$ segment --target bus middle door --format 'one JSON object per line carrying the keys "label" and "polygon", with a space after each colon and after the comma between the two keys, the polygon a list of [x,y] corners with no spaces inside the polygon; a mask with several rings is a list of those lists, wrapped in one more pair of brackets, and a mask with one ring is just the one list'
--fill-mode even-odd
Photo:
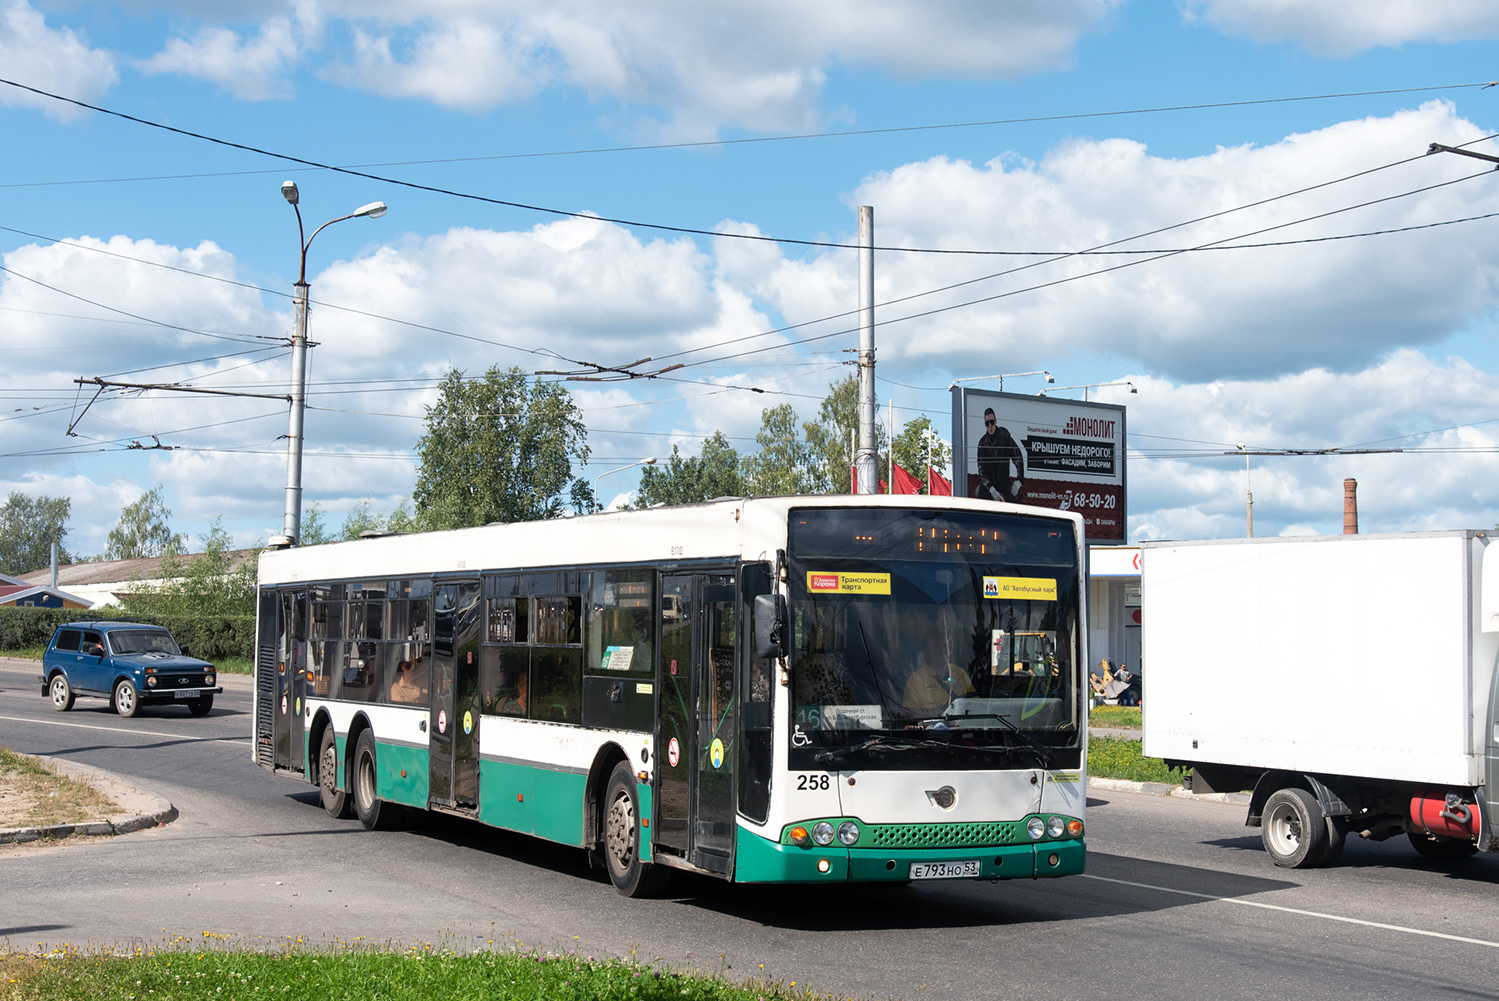
{"label": "bus middle door", "polygon": [[478,797],[479,726],[477,696],[483,605],[478,581],[440,583],[434,588],[433,609],[431,706],[429,722],[429,798],[435,805],[475,809]]}

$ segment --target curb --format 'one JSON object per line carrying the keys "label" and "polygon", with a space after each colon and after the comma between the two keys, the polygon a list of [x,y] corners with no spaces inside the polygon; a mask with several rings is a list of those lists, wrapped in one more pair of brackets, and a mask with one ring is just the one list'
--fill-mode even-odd
{"label": "curb", "polygon": [[27,843],[42,839],[60,839],[75,835],[118,835],[164,825],[179,817],[177,809],[166,799],[143,790],[104,770],[54,757],[33,755],[65,776],[84,781],[125,808],[121,812],[104,821],[19,828],[0,829],[0,844]]}
{"label": "curb", "polygon": [[1104,791],[1127,792],[1148,795],[1178,798],[1206,802],[1214,802],[1247,805],[1251,799],[1251,794],[1242,792],[1226,793],[1194,793],[1180,785],[1173,785],[1165,783],[1145,782],[1104,778],[1089,776],[1087,780],[1088,788]]}

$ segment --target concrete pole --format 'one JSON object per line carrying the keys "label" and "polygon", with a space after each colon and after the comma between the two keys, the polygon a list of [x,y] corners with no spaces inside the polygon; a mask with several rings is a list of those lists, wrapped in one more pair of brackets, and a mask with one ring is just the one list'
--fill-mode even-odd
{"label": "concrete pole", "polygon": [[50,547],[50,582],[51,588],[55,590],[58,585],[59,544],[53,541]]}
{"label": "concrete pole", "polygon": [[859,228],[859,296],[860,342],[858,357],[859,385],[859,446],[856,458],[859,494],[874,494],[878,492],[878,477],[875,398],[874,275],[873,258],[874,210],[872,206],[860,206],[858,210]]}
{"label": "concrete pole", "polygon": [[[293,367],[291,381],[291,402],[288,437],[288,457],[283,534],[294,545],[300,544],[300,515],[302,484],[303,431],[305,403],[308,309],[309,284],[299,279],[295,287],[293,335]],[[305,263],[305,247],[302,257]]]}

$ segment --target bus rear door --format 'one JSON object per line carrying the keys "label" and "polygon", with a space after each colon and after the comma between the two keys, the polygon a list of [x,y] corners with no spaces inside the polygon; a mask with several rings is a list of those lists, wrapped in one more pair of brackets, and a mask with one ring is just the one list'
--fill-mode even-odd
{"label": "bus rear door", "polygon": [[434,805],[471,809],[478,806],[479,716],[477,697],[483,620],[480,584],[476,581],[442,582],[434,588],[433,609],[431,706],[429,728],[429,797]]}

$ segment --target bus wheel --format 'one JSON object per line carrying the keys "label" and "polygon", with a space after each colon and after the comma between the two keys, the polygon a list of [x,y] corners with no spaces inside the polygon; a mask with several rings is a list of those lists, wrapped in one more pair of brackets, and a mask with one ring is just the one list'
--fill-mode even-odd
{"label": "bus wheel", "polygon": [[627,762],[621,761],[615,767],[609,780],[602,818],[606,866],[611,880],[618,892],[628,897],[646,897],[662,891],[669,873],[659,866],[642,861],[639,856],[640,821],[636,779]]}
{"label": "bus wheel", "polygon": [[1301,788],[1279,789],[1269,797],[1264,808],[1262,824],[1262,843],[1276,865],[1289,868],[1310,868],[1318,866],[1327,854],[1329,843],[1327,824],[1316,797]]}
{"label": "bus wheel", "polygon": [[352,787],[355,811],[362,825],[369,830],[390,830],[398,826],[404,809],[401,805],[385,801],[378,797],[378,773],[376,761],[376,749],[372,731],[366,729],[361,733],[356,745],[353,769]]}
{"label": "bus wheel", "polygon": [[323,730],[318,759],[318,775],[321,803],[328,814],[335,819],[345,819],[353,815],[353,807],[346,792],[337,788],[338,763],[335,732],[331,723]]}
{"label": "bus wheel", "polygon": [[1478,850],[1476,845],[1469,840],[1440,836],[1428,836],[1423,832],[1409,832],[1408,837],[1415,850],[1425,858],[1434,861],[1456,861],[1468,858]]}

